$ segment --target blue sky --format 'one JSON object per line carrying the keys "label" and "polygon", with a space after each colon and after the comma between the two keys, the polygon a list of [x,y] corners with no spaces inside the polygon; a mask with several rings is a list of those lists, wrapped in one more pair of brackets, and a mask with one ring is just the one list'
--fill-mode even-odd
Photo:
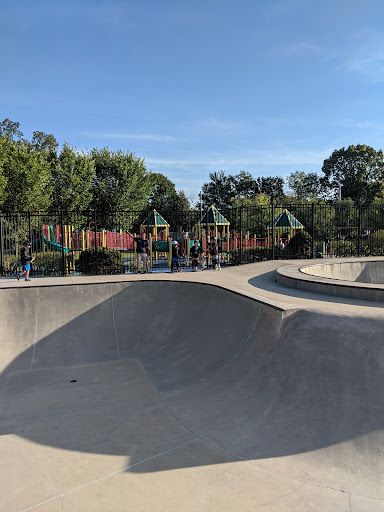
{"label": "blue sky", "polygon": [[320,173],[323,160],[336,149],[360,142],[383,150],[384,120],[384,2],[377,0],[251,0],[162,0],[119,1],[80,0],[67,2],[20,0],[3,4],[0,22],[1,54],[0,117],[18,121],[27,139],[36,130],[53,133],[61,144],[65,141],[81,150],[104,146],[131,151],[145,159],[147,168],[164,174],[189,196],[196,196],[210,172],[224,170],[233,174],[245,169],[255,176],[286,175],[296,170]]}

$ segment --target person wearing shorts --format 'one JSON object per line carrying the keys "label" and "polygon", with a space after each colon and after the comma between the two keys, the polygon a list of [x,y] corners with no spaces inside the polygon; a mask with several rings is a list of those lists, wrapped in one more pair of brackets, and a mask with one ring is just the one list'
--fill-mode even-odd
{"label": "person wearing shorts", "polygon": [[172,248],[171,267],[171,271],[172,273],[175,267],[178,272],[181,272],[182,270],[180,267],[180,259],[181,253],[179,245],[177,241],[173,241],[172,244]]}
{"label": "person wearing shorts", "polygon": [[22,277],[25,273],[25,281],[32,281],[29,277],[31,267],[31,263],[34,259],[31,255],[31,242],[27,241],[26,241],[23,248],[21,252],[21,257],[22,271],[21,273],[16,275],[18,282],[21,276]]}
{"label": "person wearing shorts", "polygon": [[211,242],[209,251],[212,258],[212,267],[213,265],[215,271],[219,271],[221,268],[219,262],[219,250],[218,245],[216,239],[216,237],[213,237]]}

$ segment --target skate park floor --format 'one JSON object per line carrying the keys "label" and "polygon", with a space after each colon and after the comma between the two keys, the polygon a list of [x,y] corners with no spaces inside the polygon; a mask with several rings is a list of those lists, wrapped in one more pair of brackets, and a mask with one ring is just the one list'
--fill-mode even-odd
{"label": "skate park floor", "polygon": [[265,511],[384,512],[384,396],[383,303],[314,293],[286,287],[274,281],[277,267],[303,265],[303,261],[278,260],[196,273],[37,278],[28,283],[9,278],[0,278],[1,323],[0,328],[1,367],[0,372],[0,510],[8,512],[109,511]]}

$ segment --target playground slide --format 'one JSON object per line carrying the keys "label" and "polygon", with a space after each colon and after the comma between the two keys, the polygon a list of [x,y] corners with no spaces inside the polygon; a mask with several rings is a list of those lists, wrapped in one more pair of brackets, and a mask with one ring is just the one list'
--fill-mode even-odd
{"label": "playground slide", "polygon": [[47,247],[52,251],[62,252],[67,253],[69,252],[69,249],[56,242],[53,242],[46,239],[46,236],[44,236],[44,242]]}

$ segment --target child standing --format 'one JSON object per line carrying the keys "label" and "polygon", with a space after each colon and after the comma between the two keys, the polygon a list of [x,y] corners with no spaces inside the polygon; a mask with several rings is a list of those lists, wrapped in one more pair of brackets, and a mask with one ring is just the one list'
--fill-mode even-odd
{"label": "child standing", "polygon": [[219,262],[219,250],[218,245],[216,239],[216,237],[213,237],[211,242],[209,251],[211,256],[212,256],[212,264],[214,268],[215,272],[221,270]]}
{"label": "child standing", "polygon": [[181,272],[182,271],[180,267],[180,258],[181,254],[179,245],[177,241],[173,241],[172,244],[172,250],[171,267],[171,271],[172,273],[175,266],[177,270],[179,272]]}
{"label": "child standing", "polygon": [[194,272],[198,271],[199,257],[202,253],[201,246],[200,248],[198,240],[195,240],[193,245],[190,250],[190,253],[192,261],[192,269]]}

